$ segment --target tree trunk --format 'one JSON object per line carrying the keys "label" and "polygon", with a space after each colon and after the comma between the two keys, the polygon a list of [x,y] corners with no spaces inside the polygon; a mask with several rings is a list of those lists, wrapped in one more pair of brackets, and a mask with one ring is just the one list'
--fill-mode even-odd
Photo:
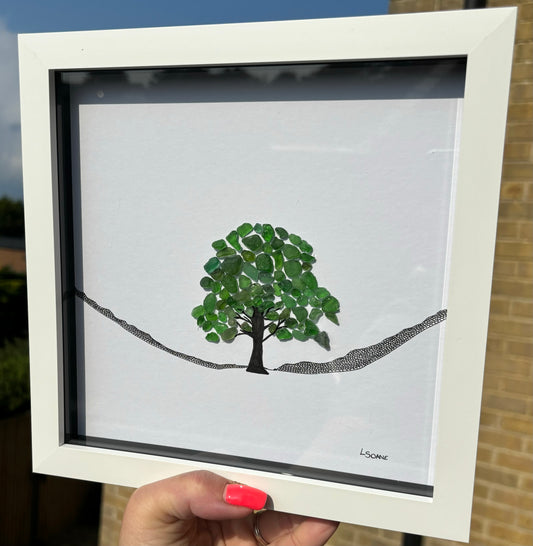
{"label": "tree trunk", "polygon": [[253,317],[251,317],[252,323],[252,333],[253,347],[251,357],[246,371],[248,372],[262,374],[268,374],[263,365],[263,346],[264,324],[264,318],[262,313],[258,309],[254,307]]}

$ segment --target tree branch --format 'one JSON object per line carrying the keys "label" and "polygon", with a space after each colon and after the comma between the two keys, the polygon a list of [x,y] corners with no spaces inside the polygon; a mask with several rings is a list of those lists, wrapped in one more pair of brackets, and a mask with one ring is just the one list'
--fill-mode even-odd
{"label": "tree branch", "polygon": [[[277,329],[279,329],[279,326],[285,322],[287,320],[285,319],[280,320],[282,321],[278,321]],[[270,326],[270,325],[274,324],[275,321],[270,321],[269,324],[264,327],[264,330],[268,329]]]}
{"label": "tree branch", "polygon": [[247,332],[243,330],[243,331],[240,332],[235,335],[235,337],[242,335],[246,335],[250,337],[252,337],[252,334],[249,332]]}
{"label": "tree branch", "polygon": [[237,317],[242,320],[249,323],[251,326],[252,322],[251,319],[245,315],[243,317],[240,313],[236,312],[235,312]]}
{"label": "tree branch", "polygon": [[263,315],[266,315],[270,309],[272,309],[276,307],[276,305],[274,302],[272,305],[268,307],[263,311]]}
{"label": "tree branch", "polygon": [[[279,330],[281,326],[285,321],[287,319],[281,319],[283,320],[279,320],[273,332],[269,334],[266,338],[263,339],[263,343],[264,342],[274,335],[275,335],[278,330]],[[272,321],[271,325],[273,323]]]}

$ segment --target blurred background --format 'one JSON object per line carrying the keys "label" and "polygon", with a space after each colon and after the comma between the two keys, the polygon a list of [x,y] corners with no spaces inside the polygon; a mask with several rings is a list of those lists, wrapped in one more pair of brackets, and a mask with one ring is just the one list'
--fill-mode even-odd
{"label": "blurred background", "polygon": [[[470,544],[482,546],[530,545],[533,541],[533,304],[533,0],[342,0],[295,2],[272,0],[268,2],[198,0],[194,3],[165,0],[96,1],[87,4],[62,0],[0,0],[0,441],[0,542],[7,545],[88,545],[113,546],[117,544],[122,514],[132,490],[124,487],[32,474],[31,451],[28,345],[18,79],[16,37],[17,33],[140,27],[353,16],[509,6],[518,6],[518,18],[507,128],[492,295]],[[333,545],[359,545],[394,546],[411,544],[444,545],[452,542],[351,525],[342,525],[329,543]]]}
{"label": "blurred background", "polygon": [[2,544],[27,545],[97,544],[102,485],[31,473],[31,448],[28,343],[26,287],[24,249],[24,225],[22,201],[5,196],[0,198],[0,481],[0,535]]}

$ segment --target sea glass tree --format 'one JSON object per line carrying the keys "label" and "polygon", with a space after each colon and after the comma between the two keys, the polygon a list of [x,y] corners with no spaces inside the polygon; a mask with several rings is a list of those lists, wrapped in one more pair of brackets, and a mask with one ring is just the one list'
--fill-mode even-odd
{"label": "sea glass tree", "polygon": [[200,281],[200,285],[207,293],[202,303],[193,309],[191,314],[205,333],[206,340],[213,343],[225,342],[231,343],[239,336],[249,336],[253,343],[251,356],[246,371],[261,374],[268,374],[263,364],[263,343],[272,337],[282,342],[293,340],[303,342],[313,340],[326,350],[330,350],[330,340],[328,334],[319,328],[318,323],[324,317],[338,326],[339,301],[325,288],[320,286],[312,271],[315,260],[312,246],[298,235],[290,233],[282,227],[273,228],[270,224],[257,224],[244,223],[224,237],[211,243],[216,255],[210,258],[204,266],[206,274]]}

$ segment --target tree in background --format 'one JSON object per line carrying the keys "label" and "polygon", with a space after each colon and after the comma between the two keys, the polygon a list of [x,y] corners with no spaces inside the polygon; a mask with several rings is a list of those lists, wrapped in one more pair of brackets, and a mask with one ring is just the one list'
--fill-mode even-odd
{"label": "tree in background", "polygon": [[22,200],[16,201],[5,196],[0,198],[0,236],[13,237],[24,237],[24,219],[23,204]]}
{"label": "tree in background", "polygon": [[[0,265],[0,418],[25,410],[29,405],[29,373],[27,327],[27,310],[26,277],[25,273],[19,273]],[[16,201],[4,196],[0,198],[0,237],[11,238],[24,238],[24,219],[23,204],[21,200]]]}
{"label": "tree in background", "polygon": [[27,293],[26,278],[25,274],[15,272],[5,267],[0,269],[0,347],[6,339],[23,338],[27,337]]}
{"label": "tree in background", "polygon": [[256,224],[244,223],[224,238],[214,241],[212,246],[216,253],[205,265],[204,269],[207,274],[200,281],[201,286],[207,293],[202,304],[192,309],[192,316],[206,333],[207,342],[217,343],[221,340],[230,344],[239,336],[249,336],[253,343],[251,358],[246,371],[255,373],[268,374],[263,365],[263,343],[272,337],[284,342],[295,339],[303,342],[312,339],[327,351],[331,348],[328,334],[319,328],[318,323],[323,316],[338,326],[339,301],[325,288],[320,286],[312,271],[315,261],[312,246],[300,237],[281,227],[274,228],[269,224]]}

